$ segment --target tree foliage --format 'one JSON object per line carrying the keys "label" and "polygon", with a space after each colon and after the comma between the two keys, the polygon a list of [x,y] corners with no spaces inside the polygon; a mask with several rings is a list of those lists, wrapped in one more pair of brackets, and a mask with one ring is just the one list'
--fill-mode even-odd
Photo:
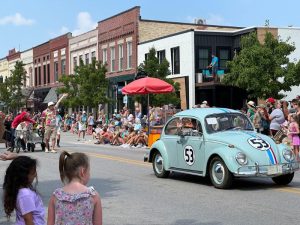
{"label": "tree foliage", "polygon": [[239,87],[248,91],[249,97],[256,98],[265,98],[269,97],[282,98],[280,91],[291,91],[291,86],[300,84],[300,66],[299,61],[296,65],[294,62],[290,62],[288,57],[295,49],[295,47],[283,41],[275,39],[270,32],[266,32],[264,40],[264,43],[260,43],[255,32],[253,32],[241,38],[241,50],[233,59],[233,60],[227,63],[230,72],[226,74],[223,80],[225,84]]}
{"label": "tree foliage", "polygon": [[138,70],[139,71],[145,71],[149,77],[152,77],[160,79],[165,81],[170,84],[174,87],[175,91],[174,93],[162,94],[151,94],[150,101],[151,104],[157,106],[161,106],[167,104],[172,104],[176,105],[180,104],[180,98],[177,97],[177,93],[180,89],[180,87],[179,83],[175,82],[171,79],[166,77],[171,74],[169,68],[169,62],[164,58],[160,64],[159,60],[156,56],[156,52],[155,48],[150,48],[148,55],[147,53],[147,58],[143,63],[139,65]]}
{"label": "tree foliage", "polygon": [[14,70],[11,71],[11,76],[7,78],[4,82],[0,84],[0,97],[1,101],[5,103],[9,110],[16,111],[20,108],[24,106],[25,102],[25,97],[22,92],[22,88],[24,87],[24,82],[26,78],[26,70],[24,69],[24,65],[22,61],[17,61],[15,65]]}
{"label": "tree foliage", "polygon": [[84,65],[82,60],[80,61],[80,65],[75,68],[75,73],[70,75],[63,75],[59,80],[65,85],[57,90],[60,93],[69,93],[68,98],[63,102],[69,107],[87,106],[95,108],[101,103],[106,103],[110,101],[107,97],[107,92],[108,82],[105,76],[106,70],[107,72],[105,65],[93,59],[92,63]]}

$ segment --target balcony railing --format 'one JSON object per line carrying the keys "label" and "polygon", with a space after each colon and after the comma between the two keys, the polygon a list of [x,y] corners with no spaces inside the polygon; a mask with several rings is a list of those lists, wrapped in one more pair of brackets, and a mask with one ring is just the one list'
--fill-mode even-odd
{"label": "balcony railing", "polygon": [[214,78],[212,73],[211,70],[207,69],[203,69],[202,72],[203,73],[196,73],[196,83],[200,84],[209,83],[220,83],[220,82],[224,76],[225,72],[224,70],[217,70],[217,73],[215,78]]}

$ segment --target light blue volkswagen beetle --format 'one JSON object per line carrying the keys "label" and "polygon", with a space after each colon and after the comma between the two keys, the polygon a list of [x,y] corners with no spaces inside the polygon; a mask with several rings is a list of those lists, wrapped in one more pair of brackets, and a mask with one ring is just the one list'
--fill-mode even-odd
{"label": "light blue volkswagen beetle", "polygon": [[203,108],[197,109],[186,110],[176,114],[167,122],[163,129],[160,139],[155,142],[151,147],[149,154],[145,154],[144,161],[153,163],[153,169],[156,176],[160,178],[167,177],[171,171],[203,176],[209,176],[213,185],[217,188],[228,188],[232,185],[233,177],[254,177],[258,176],[271,177],[275,183],[282,185],[289,184],[293,179],[295,170],[299,169],[299,165],[293,152],[289,147],[283,144],[278,144],[271,138],[265,135],[260,134],[255,131],[252,124],[247,117],[238,111],[222,108]]}

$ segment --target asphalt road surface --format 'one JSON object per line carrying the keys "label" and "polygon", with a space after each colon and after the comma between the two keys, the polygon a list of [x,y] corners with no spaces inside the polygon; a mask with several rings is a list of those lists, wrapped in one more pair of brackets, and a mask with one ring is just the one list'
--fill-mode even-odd
{"label": "asphalt road surface", "polygon": [[[300,172],[297,172],[293,181],[289,186],[276,186],[271,179],[240,179],[236,180],[232,189],[228,190],[215,189],[210,182],[203,178],[195,176],[172,173],[168,179],[159,179],[155,177],[151,164],[143,163],[143,156],[147,149],[130,148],[126,149],[107,145],[94,145],[93,140],[79,141],[72,134],[62,133],[61,150],[86,152],[89,156],[91,163],[91,178],[89,185],[94,186],[101,196],[103,209],[103,223],[115,225],[121,224],[148,225],[160,224],[165,225],[246,225],[287,225],[300,224]],[[46,211],[50,195],[56,188],[61,186],[58,169],[58,162],[59,154],[44,153],[39,150],[41,146],[37,146],[36,153],[21,153],[37,158],[39,162],[38,175],[38,191],[42,196]],[[5,217],[2,204],[0,210],[0,224],[13,224],[14,216],[9,223]],[[1,188],[5,171],[9,163],[0,161]],[[4,144],[0,144],[0,151],[5,151]]]}

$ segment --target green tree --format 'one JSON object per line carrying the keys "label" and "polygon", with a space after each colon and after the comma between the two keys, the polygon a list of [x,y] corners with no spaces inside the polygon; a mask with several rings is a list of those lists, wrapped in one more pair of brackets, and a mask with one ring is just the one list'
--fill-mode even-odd
{"label": "green tree", "polygon": [[270,32],[266,32],[264,40],[264,43],[260,43],[255,32],[249,33],[251,34],[246,35],[241,38],[241,50],[233,59],[233,60],[227,63],[230,72],[226,74],[223,80],[225,84],[239,87],[248,91],[249,97],[256,98],[265,98],[269,97],[280,98],[283,96],[278,92],[283,91],[291,91],[291,86],[300,84],[300,66],[299,61],[296,65],[294,62],[290,62],[288,57],[295,49],[295,47],[283,41],[275,39]]}
{"label": "green tree", "polygon": [[81,59],[79,66],[75,68],[75,75],[63,75],[60,80],[64,85],[63,87],[59,88],[58,93],[68,93],[69,95],[67,99],[63,102],[69,107],[84,106],[95,108],[101,103],[106,103],[110,101],[107,97],[107,92],[108,82],[105,76],[107,70],[105,66],[100,62],[93,60],[91,64],[84,65]]}
{"label": "green tree", "polygon": [[20,108],[24,106],[25,102],[25,97],[22,92],[23,85],[26,78],[26,70],[24,69],[24,65],[22,61],[17,61],[15,65],[14,70],[11,71],[11,76],[6,79],[4,83],[1,84],[0,89],[0,96],[2,101],[5,102],[9,110],[17,111]]}
{"label": "green tree", "polygon": [[151,94],[150,100],[150,104],[157,106],[161,106],[166,104],[170,104],[179,105],[180,103],[180,98],[178,98],[177,93],[180,89],[180,87],[179,83],[175,82],[171,79],[166,77],[171,74],[169,68],[169,62],[165,59],[164,58],[160,64],[159,60],[156,56],[156,52],[155,48],[150,48],[148,55],[147,53],[147,58],[143,63],[139,65],[138,70],[139,71],[145,71],[149,77],[159,78],[160,79],[165,81],[170,84],[174,87],[175,91],[174,93],[162,94]]}

